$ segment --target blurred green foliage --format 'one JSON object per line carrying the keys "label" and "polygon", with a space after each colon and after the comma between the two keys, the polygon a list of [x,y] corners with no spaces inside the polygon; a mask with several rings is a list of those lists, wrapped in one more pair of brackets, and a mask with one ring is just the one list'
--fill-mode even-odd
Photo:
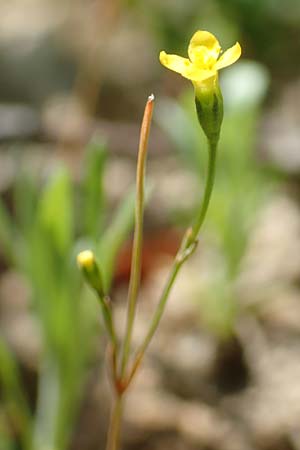
{"label": "blurred green foliage", "polygon": [[[106,156],[106,148],[102,143],[92,142],[87,150],[82,181],[78,187],[73,183],[68,169],[63,166],[56,169],[43,186],[30,174],[21,172],[14,189],[14,212],[11,216],[3,201],[0,202],[0,240],[3,253],[9,263],[26,276],[30,284],[33,314],[39,322],[43,345],[39,369],[39,381],[36,411],[31,412],[24,394],[20,375],[13,355],[4,340],[0,339],[0,377],[9,414],[18,415],[20,424],[19,429],[22,445],[25,450],[53,448],[60,450],[67,449],[81,398],[82,388],[91,349],[91,340],[96,331],[98,312],[88,307],[87,292],[83,287],[75,262],[77,252],[87,246],[94,249],[98,257],[100,267],[103,272],[107,290],[111,285],[118,250],[132,228],[134,216],[134,198],[132,190],[107,225],[108,214],[103,184]],[[11,449],[13,444],[6,432],[7,446],[2,450]]]}

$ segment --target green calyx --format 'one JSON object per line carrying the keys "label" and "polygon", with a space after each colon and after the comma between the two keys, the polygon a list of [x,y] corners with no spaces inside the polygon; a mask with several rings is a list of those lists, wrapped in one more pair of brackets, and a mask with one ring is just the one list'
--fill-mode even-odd
{"label": "green calyx", "polygon": [[95,264],[94,266],[90,268],[86,268],[86,267],[82,268],[82,272],[84,276],[86,281],[100,296],[104,296],[103,285],[100,272],[98,266]]}
{"label": "green calyx", "polygon": [[104,297],[105,296],[101,274],[94,255],[92,251],[86,250],[78,254],[77,259],[77,263],[88,285],[97,292],[100,297]]}
{"label": "green calyx", "polygon": [[206,136],[210,142],[218,143],[223,118],[223,98],[217,79],[216,82],[212,84],[202,84],[200,85],[194,84],[195,88],[195,101],[198,119],[201,126]]}

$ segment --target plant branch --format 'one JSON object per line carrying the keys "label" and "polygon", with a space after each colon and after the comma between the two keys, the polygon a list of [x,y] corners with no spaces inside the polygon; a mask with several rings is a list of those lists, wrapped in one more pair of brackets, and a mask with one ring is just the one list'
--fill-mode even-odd
{"label": "plant branch", "polygon": [[101,295],[98,291],[98,297],[103,317],[106,329],[113,348],[115,352],[117,349],[117,340],[113,318],[111,309],[110,304],[110,297],[106,296]]}
{"label": "plant branch", "polygon": [[129,356],[130,350],[133,326],[134,322],[137,298],[140,283],[143,230],[144,200],[144,187],[145,169],[149,136],[154,103],[154,97],[152,94],[148,99],[145,109],[141,127],[139,147],[136,178],[136,198],[135,221],[135,225],[130,278],[128,296],[127,321],[121,364],[121,378],[124,377]]}

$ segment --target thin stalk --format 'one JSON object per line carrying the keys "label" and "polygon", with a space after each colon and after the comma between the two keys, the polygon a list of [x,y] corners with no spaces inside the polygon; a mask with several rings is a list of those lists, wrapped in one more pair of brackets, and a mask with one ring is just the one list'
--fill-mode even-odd
{"label": "thin stalk", "polygon": [[155,311],[148,331],[140,347],[137,352],[133,365],[126,383],[126,388],[132,380],[153,337],[159,325],[171,290],[174,284],[181,267],[185,261],[189,258],[196,248],[197,244],[198,235],[205,218],[208,209],[215,177],[215,164],[216,158],[217,142],[208,142],[209,147],[208,170],[203,200],[197,217],[194,226],[187,230],[172,266],[167,280]]}
{"label": "thin stalk", "polygon": [[209,204],[214,183],[215,176],[216,158],[216,154],[218,142],[216,141],[208,141],[208,145],[209,149],[208,156],[208,166],[206,184],[202,204],[193,226],[192,231],[189,241],[190,243],[197,238],[200,230],[205,219]]}
{"label": "thin stalk", "polygon": [[117,348],[117,340],[114,323],[113,321],[112,312],[110,306],[110,297],[106,296],[101,295],[98,291],[98,297],[101,308],[105,326],[110,340],[113,348],[116,352]]}
{"label": "thin stalk", "polygon": [[123,407],[123,394],[117,396],[115,402],[111,415],[109,428],[108,432],[108,436],[106,450],[118,450],[119,446],[120,438],[121,427],[121,423]]}
{"label": "thin stalk", "polygon": [[145,168],[148,144],[151,122],[154,104],[154,97],[152,94],[148,99],[145,109],[141,128],[139,146],[137,167],[136,180],[136,196],[135,219],[135,225],[133,247],[132,254],[131,271],[128,294],[127,307],[127,320],[121,364],[121,378],[124,377],[129,356],[130,350],[133,326],[134,322],[137,299],[140,282],[141,270],[141,259],[142,251],[143,229],[144,201],[144,188]]}
{"label": "thin stalk", "polygon": [[183,261],[177,260],[175,259],[165,286],[151,322],[150,327],[146,336],[138,351],[134,360],[133,366],[131,370],[128,378],[126,382],[126,387],[129,385],[138,369],[146,351],[156,331],[159,324],[164,311],[167,300],[172,287],[175,281]]}

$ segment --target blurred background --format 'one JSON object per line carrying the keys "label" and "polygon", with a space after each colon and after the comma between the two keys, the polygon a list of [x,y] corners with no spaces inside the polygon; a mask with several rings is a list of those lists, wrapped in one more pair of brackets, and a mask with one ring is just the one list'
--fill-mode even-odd
{"label": "blurred background", "polygon": [[0,450],[104,450],[111,394],[105,366],[105,339],[97,300],[84,285],[76,267],[76,253],[85,248],[93,248],[97,254],[107,289],[111,291],[119,335],[123,334],[133,221],[135,168],[140,124],[147,96],[154,92],[156,101],[149,151],[148,187],[142,279],[134,346],[142,340],[181,237],[201,199],[206,170],[206,144],[195,115],[192,85],[178,75],[164,69],[157,60],[160,49],[185,56],[190,38],[197,29],[209,30],[217,36],[224,50],[239,41],[244,52],[240,61],[220,74],[225,104],[225,117],[220,144],[215,189],[197,251],[184,267],[173,290],[164,319],[128,397],[123,428],[123,450],[300,450],[300,2],[295,0],[235,0],[1,0],[0,27]]}

